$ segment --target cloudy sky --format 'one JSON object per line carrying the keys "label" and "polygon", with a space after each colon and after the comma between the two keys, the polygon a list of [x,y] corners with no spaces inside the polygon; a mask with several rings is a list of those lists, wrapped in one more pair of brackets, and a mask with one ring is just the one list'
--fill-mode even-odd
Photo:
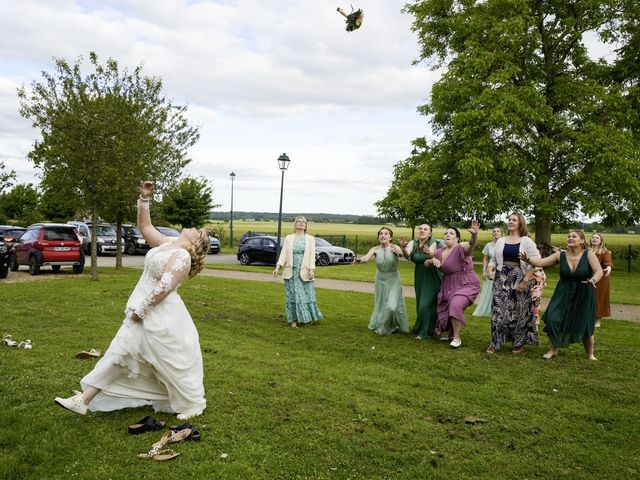
{"label": "cloudy sky", "polygon": [[436,75],[423,65],[413,66],[418,50],[417,39],[410,29],[411,17],[401,12],[404,0],[363,0],[352,4],[365,12],[363,28],[348,34],[336,6],[350,10],[349,3],[324,0],[205,0],[199,1],[177,0],[23,0],[3,3],[0,19],[0,160],[17,173],[19,182],[38,182],[38,172],[25,157],[39,134],[18,112],[17,87],[41,80],[41,71],[53,71],[53,56],[72,62],[94,50],[103,61],[112,56],[123,68],[143,64],[144,74],[162,77],[166,95],[178,103],[188,104],[188,117],[200,127],[201,139],[192,150],[187,174],[209,178],[214,188],[214,201],[223,205],[218,210],[230,209],[230,172],[235,172],[234,211],[278,211],[280,184],[277,157],[285,151],[292,160],[285,177],[284,212],[376,214],[373,203],[383,197],[390,183],[394,164],[410,155],[412,139],[427,134],[428,125],[415,109],[425,101]]}

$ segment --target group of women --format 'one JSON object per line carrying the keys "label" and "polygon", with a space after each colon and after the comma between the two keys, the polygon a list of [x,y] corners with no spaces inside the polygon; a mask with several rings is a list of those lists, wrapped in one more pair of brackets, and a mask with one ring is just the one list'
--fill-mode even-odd
{"label": "group of women", "polygon": [[[589,359],[595,360],[593,333],[601,318],[610,315],[609,296],[609,276],[612,266],[611,257],[600,234],[593,234],[590,249],[581,230],[572,230],[568,233],[566,250],[557,249],[552,255],[542,259],[535,243],[528,235],[526,220],[522,214],[515,212],[508,217],[507,233],[504,237],[500,228],[492,229],[492,240],[483,250],[483,288],[474,316],[491,316],[491,339],[486,353],[496,353],[506,344],[511,344],[513,354],[520,354],[526,345],[538,346],[538,312],[541,294],[546,282],[543,268],[560,263],[560,280],[543,318],[552,348],[542,357],[549,359],[557,355],[558,349],[577,342],[583,343]],[[417,238],[408,242],[402,237],[397,245],[393,243],[393,231],[385,226],[378,231],[379,243],[353,263],[365,263],[375,258],[376,268],[374,308],[368,328],[382,335],[409,331],[408,317],[398,267],[401,256],[415,264],[414,278],[417,318],[411,331],[417,338],[438,337],[454,348],[462,346],[461,332],[465,324],[464,310],[473,303],[480,292],[480,282],[473,269],[472,252],[477,243],[479,224],[474,219],[469,230],[471,237],[468,242],[462,242],[459,230],[452,227],[446,229],[443,241],[433,239],[431,225],[419,225]],[[289,323],[294,327],[323,318],[317,307],[313,285],[314,255],[312,237],[306,235],[306,220],[299,218],[296,222],[296,234],[288,236],[274,275],[284,266],[285,270],[286,312]]]}
{"label": "group of women", "polygon": [[[201,414],[205,408],[202,359],[197,330],[176,289],[183,280],[201,272],[209,245],[206,230],[185,229],[179,238],[171,239],[160,234],[151,224],[149,201],[154,191],[153,182],[141,182],[137,224],[152,248],[146,256],[143,273],[127,303],[124,321],[103,357],[81,381],[82,391],[68,398],[56,397],[55,402],[64,408],[85,415],[88,410],[106,411],[152,404],[155,410],[176,413],[179,419],[187,419]],[[516,212],[509,216],[507,237],[498,229],[493,229],[493,243],[483,251],[486,259],[483,269],[485,284],[479,308],[481,314],[491,313],[491,342],[486,352],[495,353],[506,343],[513,343],[512,353],[520,353],[525,345],[538,345],[533,291],[541,285],[536,279],[536,269],[560,264],[560,280],[543,317],[552,347],[543,357],[549,359],[557,355],[559,347],[582,341],[589,359],[595,360],[593,335],[597,319],[610,315],[608,299],[611,257],[600,234],[593,235],[591,252],[581,231],[572,229],[567,236],[567,247],[543,259],[528,234],[524,216]],[[452,226],[446,229],[443,242],[433,240],[430,225],[420,225],[417,239],[393,244],[393,231],[385,226],[378,231],[379,243],[353,263],[363,263],[375,258],[377,270],[375,282],[375,306],[368,327],[381,335],[409,331],[407,314],[398,267],[400,256],[415,264],[415,281],[417,320],[412,330],[417,338],[436,337],[449,341],[452,348],[460,348],[465,309],[473,303],[480,291],[480,282],[473,269],[472,252],[477,243],[479,222],[472,220],[469,242],[462,242],[460,232]],[[323,319],[315,297],[315,241],[307,232],[307,220],[299,216],[295,221],[295,233],[287,236],[273,275],[284,272],[287,321],[294,328]],[[598,296],[608,301],[596,303],[595,285],[601,286]]]}

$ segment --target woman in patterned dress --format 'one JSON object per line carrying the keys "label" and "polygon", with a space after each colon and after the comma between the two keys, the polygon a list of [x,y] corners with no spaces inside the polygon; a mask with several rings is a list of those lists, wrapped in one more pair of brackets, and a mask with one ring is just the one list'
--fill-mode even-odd
{"label": "woman in patterned dress", "polygon": [[483,257],[483,284],[479,299],[478,304],[472,315],[475,317],[481,316],[486,317],[491,315],[493,296],[492,290],[493,288],[493,280],[488,278],[489,264],[490,260],[493,258],[496,241],[502,237],[502,229],[499,227],[495,227],[492,231],[493,240],[485,245],[482,251]]}
{"label": "woman in patterned dress", "polygon": [[560,263],[560,278],[549,304],[542,318],[546,325],[544,331],[548,334],[551,344],[551,348],[542,358],[551,359],[557,355],[559,348],[582,341],[589,360],[597,360],[594,354],[595,302],[595,288],[597,283],[603,275],[602,269],[595,254],[588,249],[586,240],[582,231],[575,229],[567,233],[567,251],[557,251],[545,258],[529,258],[525,252],[520,253],[520,258],[525,262],[536,267],[548,267]]}
{"label": "woman in patterned dress", "polygon": [[594,252],[603,270],[603,276],[600,281],[596,284],[596,328],[601,326],[601,319],[607,317],[611,317],[610,296],[610,274],[613,266],[611,253],[607,248],[603,237],[600,233],[596,233],[591,236],[590,243],[590,250]]}
{"label": "woman in patterned dress", "polygon": [[437,311],[437,297],[441,284],[442,273],[432,265],[425,263],[437,248],[441,246],[441,242],[432,238],[432,227],[427,224],[420,224],[418,228],[418,240],[412,240],[408,243],[402,237],[399,244],[403,252],[403,256],[415,264],[414,283],[416,298],[416,322],[411,331],[416,335],[416,339],[421,339],[435,335],[434,334],[438,316]]}
{"label": "woman in patterned dress", "polygon": [[450,344],[451,348],[459,348],[462,344],[460,335],[462,328],[466,323],[464,317],[464,310],[472,304],[480,291],[480,282],[473,269],[472,251],[477,243],[477,235],[479,228],[478,220],[474,219],[469,230],[471,234],[470,242],[460,242],[460,233],[456,228],[450,227],[445,231],[444,240],[445,246],[436,250],[434,257],[427,261],[443,272],[442,284],[438,297],[438,324],[435,331],[436,335],[448,334],[440,340],[448,340],[452,337]]}
{"label": "woman in patterned dress", "polygon": [[371,258],[375,257],[377,271],[375,281],[374,310],[371,316],[368,328],[382,335],[388,335],[398,331],[408,333],[408,319],[398,267],[398,260],[402,253],[401,247],[392,243],[393,233],[391,229],[384,227],[377,231],[380,245],[371,248],[367,254],[362,257],[354,259],[354,264],[368,262]]}
{"label": "woman in patterned dress", "polygon": [[152,226],[149,211],[149,200],[154,190],[153,182],[146,181],[141,183],[138,205],[138,228],[152,249],[146,254],[143,272],[127,303],[125,311],[125,319],[108,349],[92,371],[83,378],[80,383],[83,391],[69,398],[56,398],[55,402],[65,408],[83,415],[88,411],[110,411],[131,407],[150,405],[157,411],[177,413],[179,419],[185,419],[202,414],[206,406],[204,395],[202,358],[197,330],[182,300],[176,291],[183,279],[194,276],[202,270],[209,247],[209,238],[207,230],[184,229],[178,238],[167,238]]}
{"label": "woman in patterned dress", "polygon": [[493,306],[491,316],[491,341],[486,353],[496,353],[504,343],[512,342],[512,354],[522,353],[525,344],[538,345],[538,337],[531,292],[531,282],[533,278],[534,268],[520,260],[519,255],[522,251],[530,258],[539,258],[540,254],[534,241],[528,237],[528,229],[523,215],[517,211],[508,216],[508,235],[497,240],[494,255],[490,262],[488,277],[494,279],[493,292]]}
{"label": "woman in patterned dress", "polygon": [[324,318],[317,306],[314,281],[315,275],[315,240],[313,236],[307,235],[307,221],[305,217],[299,215],[294,221],[295,233],[287,236],[272,276],[277,276],[279,269],[283,266],[283,277],[285,285],[285,295],[286,301],[285,305],[287,321],[291,327],[296,328],[300,325],[310,324]]}

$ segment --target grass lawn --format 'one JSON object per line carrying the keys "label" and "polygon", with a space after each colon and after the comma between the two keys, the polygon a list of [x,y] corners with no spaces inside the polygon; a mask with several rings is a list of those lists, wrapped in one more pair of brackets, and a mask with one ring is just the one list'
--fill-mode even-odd
{"label": "grass lawn", "polygon": [[[640,323],[607,321],[597,333],[596,353],[600,362],[587,362],[581,345],[573,345],[549,363],[540,358],[548,344],[546,337],[516,358],[506,351],[492,356],[484,353],[490,334],[486,319],[471,319],[463,334],[463,347],[456,351],[437,341],[415,341],[408,335],[378,336],[366,329],[373,301],[372,295],[318,289],[318,303],[326,318],[315,326],[292,330],[283,317],[283,288],[276,284],[201,277],[187,281],[180,290],[200,332],[208,407],[204,415],[193,420],[202,432],[202,441],[175,445],[181,456],[166,463],[137,460],[136,453],[147,452],[160,433],[128,436],[126,426],[152,412],[148,408],[80,416],[54,405],[54,396],[68,396],[95,362],[74,359],[76,351],[91,348],[106,349],[121,321],[125,303],[141,272],[136,269],[115,270],[102,268],[99,282],[89,282],[87,275],[45,281],[1,284],[2,330],[20,340],[30,338],[35,346],[29,351],[0,347],[0,479],[113,479],[154,478],[277,479],[568,478],[626,479],[640,476],[640,385],[636,379],[640,366]],[[410,298],[406,303],[413,321],[415,304]],[[170,414],[156,414],[170,424],[176,420]],[[464,423],[469,415],[481,419],[475,423]]]}
{"label": "grass lawn", "polygon": [[[616,303],[640,305],[640,273],[628,273],[614,270],[611,279],[611,302]],[[352,265],[335,265],[327,267],[317,267],[316,272],[317,278],[330,278],[335,279],[368,282],[373,282],[375,278],[376,267],[374,261],[366,264]],[[274,270],[272,266],[263,266],[255,265],[243,266],[238,263],[234,265],[208,264],[207,268],[226,270],[233,270],[266,273],[270,273]],[[414,286],[414,267],[411,262],[400,260],[399,267],[402,285]],[[551,298],[559,277],[559,266],[545,270],[547,277],[547,286],[543,293],[544,297]],[[473,267],[480,278],[482,273],[482,266],[477,264]]]}

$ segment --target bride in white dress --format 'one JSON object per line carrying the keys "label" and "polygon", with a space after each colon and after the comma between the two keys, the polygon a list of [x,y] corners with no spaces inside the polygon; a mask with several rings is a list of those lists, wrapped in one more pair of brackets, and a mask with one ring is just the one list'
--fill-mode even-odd
{"label": "bride in white dress", "polygon": [[124,320],[110,346],[93,370],[80,381],[83,392],[68,398],[56,398],[55,402],[65,408],[81,414],[91,411],[111,411],[123,408],[151,405],[155,411],[177,413],[179,419],[185,419],[202,414],[206,406],[203,382],[203,367],[198,332],[182,300],[176,291],[184,278],[194,276],[202,270],[209,247],[209,238],[206,230],[184,229],[177,239],[168,238],[156,230],[151,223],[149,211],[149,199],[154,189],[153,182],[141,182],[141,192],[138,204],[138,227],[152,249],[146,255],[143,273],[127,302]]}

